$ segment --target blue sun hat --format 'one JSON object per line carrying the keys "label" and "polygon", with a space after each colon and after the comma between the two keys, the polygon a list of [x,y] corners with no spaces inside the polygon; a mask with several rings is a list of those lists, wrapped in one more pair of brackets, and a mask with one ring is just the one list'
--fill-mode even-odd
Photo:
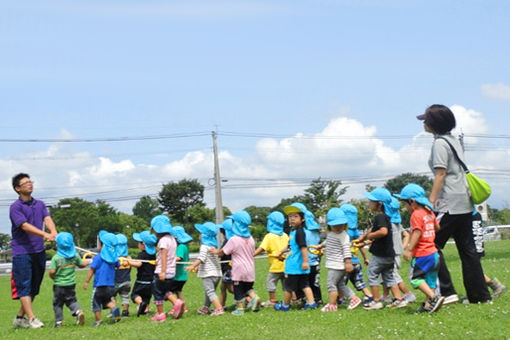
{"label": "blue sun hat", "polygon": [[228,218],[232,218],[233,222],[233,225],[232,230],[233,234],[244,238],[247,238],[251,236],[250,232],[249,227],[251,223],[251,218],[248,212],[241,210],[228,217]]}
{"label": "blue sun hat", "polygon": [[57,248],[57,254],[62,257],[68,259],[74,258],[76,256],[76,252],[73,237],[69,232],[60,232],[56,237],[55,242],[56,240]]}
{"label": "blue sun hat", "polygon": [[225,236],[228,241],[233,235],[234,237],[232,229],[233,227],[233,221],[231,218],[227,218],[219,227],[225,230]]}
{"label": "blue sun hat", "polygon": [[116,250],[117,242],[117,236],[112,233],[103,230],[99,232],[100,241],[103,245],[101,250],[100,255],[103,260],[108,263],[114,263],[118,261],[118,258]]}
{"label": "blue sun hat", "polygon": [[301,213],[305,214],[308,210],[304,204],[297,202],[295,202],[290,205],[283,208],[285,214],[288,215],[291,213]]}
{"label": "blue sun hat", "polygon": [[157,239],[156,235],[149,233],[151,232],[147,230],[139,233],[133,233],[133,239],[138,242],[143,242],[145,246],[145,250],[149,255],[153,255],[157,252],[155,247],[157,243]]}
{"label": "blue sun hat", "polygon": [[201,233],[202,237],[201,241],[203,245],[218,247],[218,242],[216,236],[219,230],[219,226],[212,222],[206,222],[203,224],[195,224],[195,228]]}
{"label": "blue sun hat", "polygon": [[285,217],[282,213],[278,211],[273,211],[275,212],[270,213],[268,217],[267,218],[267,223],[266,227],[268,232],[271,233],[275,234],[279,236],[283,235],[283,226],[285,221]]}
{"label": "blue sun hat", "polygon": [[151,227],[156,233],[161,234],[169,233],[172,234],[172,228],[169,217],[168,216],[161,214],[162,215],[155,216],[151,221]]}
{"label": "blue sun hat", "polygon": [[316,230],[320,230],[320,225],[315,221],[315,217],[313,213],[312,212],[307,210],[305,213],[305,225],[306,229],[312,231]]}
{"label": "blue sun hat", "polygon": [[183,244],[185,244],[191,241],[192,241],[193,238],[188,234],[182,226],[175,226],[172,228],[176,237],[178,243]]}
{"label": "blue sun hat", "polygon": [[330,226],[334,226],[348,224],[348,220],[345,214],[340,207],[333,207],[328,211],[326,216],[327,218],[327,224]]}
{"label": "blue sun hat", "polygon": [[392,195],[391,194],[387,189],[383,188],[377,188],[368,193],[364,193],[365,197],[367,197],[370,201],[381,202],[382,202],[384,207],[384,211],[387,216],[392,216],[391,199]]}
{"label": "blue sun hat", "polygon": [[357,224],[358,220],[358,211],[356,207],[354,205],[350,204],[345,204],[340,207],[340,208],[344,213],[347,219],[348,228],[352,230],[354,230],[358,228]]}
{"label": "blue sun hat", "polygon": [[433,206],[428,199],[425,194],[425,190],[419,185],[414,183],[410,183],[403,187],[400,194],[393,195],[398,198],[403,200],[414,199],[418,203],[424,206],[426,206],[433,210]]}
{"label": "blue sun hat", "polygon": [[121,233],[116,235],[117,241],[116,252],[117,250],[117,256],[121,257],[125,257],[129,255],[128,250],[128,244],[127,246],[128,241],[127,237],[123,234],[122,235]]}
{"label": "blue sun hat", "polygon": [[402,220],[400,212],[400,202],[394,197],[392,197],[392,200],[390,205],[392,210],[392,214],[390,217],[391,222],[395,224],[399,224],[403,221]]}

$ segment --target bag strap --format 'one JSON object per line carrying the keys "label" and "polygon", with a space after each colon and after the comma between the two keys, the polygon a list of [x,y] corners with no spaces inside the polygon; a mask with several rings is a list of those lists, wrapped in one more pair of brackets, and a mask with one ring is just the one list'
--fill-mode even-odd
{"label": "bag strap", "polygon": [[470,172],[466,165],[460,158],[456,150],[453,146],[446,138],[438,136],[437,139],[441,139],[445,141],[448,144],[452,151],[455,157],[465,172],[466,174]]}

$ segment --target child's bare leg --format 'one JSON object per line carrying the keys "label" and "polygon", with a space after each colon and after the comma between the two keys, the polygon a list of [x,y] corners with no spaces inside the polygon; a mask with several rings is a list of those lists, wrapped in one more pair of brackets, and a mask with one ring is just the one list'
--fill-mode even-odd
{"label": "child's bare leg", "polygon": [[98,311],[94,312],[95,321],[97,322],[101,322],[102,321],[101,318],[101,311]]}
{"label": "child's bare leg", "polygon": [[314,302],[314,298],[312,289],[309,287],[305,287],[304,289],[303,287],[303,292],[305,295],[308,304],[313,304]]}
{"label": "child's bare leg", "polygon": [[221,286],[220,287],[220,304],[225,307],[227,295],[227,289],[226,284],[222,282]]}
{"label": "child's bare leg", "polygon": [[339,295],[337,290],[329,292],[328,291],[329,295],[329,304],[335,306],[337,305],[337,300]]}
{"label": "child's bare leg", "polygon": [[142,302],[143,301],[141,297],[139,296],[137,296],[134,300],[135,304],[140,305]]}
{"label": "child's bare leg", "polygon": [[177,292],[177,294],[178,300],[179,298],[182,302],[183,303],[182,306],[183,310],[185,307],[185,302],[184,297],[182,291],[181,291]]}
{"label": "child's bare leg", "polygon": [[371,288],[374,301],[378,302],[380,299],[379,290],[379,286],[372,286],[369,288]]}
{"label": "child's bare leg", "polygon": [[372,292],[366,287],[362,289],[362,293],[363,292],[365,296],[372,297]]}
{"label": "child's bare leg", "polygon": [[426,282],[422,282],[418,287],[418,289],[426,295],[428,299],[433,299],[435,295],[435,291],[430,288]]}
{"label": "child's bare leg", "polygon": [[391,291],[393,295],[397,300],[401,300],[402,298],[402,296],[398,285],[395,285],[391,287]]}
{"label": "child's bare leg", "polygon": [[398,284],[399,289],[404,295],[409,293],[409,291],[404,282],[403,281],[399,283]]}
{"label": "child's bare leg", "polygon": [[389,296],[389,291],[390,289],[384,285],[383,286],[383,295],[384,297]]}
{"label": "child's bare leg", "polygon": [[[289,306],[293,295],[293,292],[284,291],[284,304],[285,306]],[[295,297],[295,294],[294,295]]]}
{"label": "child's bare leg", "polygon": [[269,300],[272,301],[276,300],[275,296],[275,292],[274,291],[272,292],[268,292],[269,296]]}
{"label": "child's bare leg", "polygon": [[219,299],[217,298],[216,298],[211,301],[211,302],[214,308],[217,310],[223,309],[223,306],[221,304]]}

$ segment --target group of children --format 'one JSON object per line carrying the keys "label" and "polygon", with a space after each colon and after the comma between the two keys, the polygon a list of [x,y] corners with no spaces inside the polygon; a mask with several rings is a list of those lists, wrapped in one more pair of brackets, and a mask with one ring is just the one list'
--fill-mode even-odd
{"label": "group of children", "polygon": [[[226,292],[233,292],[235,303],[234,315],[243,315],[246,310],[258,311],[260,307],[272,307],[278,311],[289,311],[292,302],[301,300],[303,310],[316,309],[322,302],[320,287],[320,259],[324,255],[327,272],[328,302],[321,308],[323,312],[336,311],[343,301],[349,301],[346,309],[351,310],[361,305],[368,310],[382,309],[385,301],[388,308],[402,308],[417,298],[408,290],[398,272],[401,254],[411,264],[410,281],[413,287],[423,292],[426,297],[418,312],[435,312],[442,306],[444,298],[436,293],[437,272],[439,264],[437,249],[434,244],[435,232],[439,226],[423,188],[416,184],[408,184],[396,195],[381,187],[364,194],[369,200],[369,206],[374,215],[371,229],[361,236],[357,227],[357,209],[350,204],[332,208],[327,212],[327,232],[325,240],[321,242],[320,229],[311,212],[302,203],[294,203],[284,208],[290,230],[288,235],[284,231],[285,216],[280,212],[272,212],[267,219],[267,233],[257,249],[250,233],[251,217],[246,211],[240,211],[230,216],[220,225],[210,222],[194,225],[200,235],[200,250],[197,258],[190,263],[188,244],[193,238],[181,227],[171,225],[168,217],[164,215],[155,216],[151,222],[152,235],[150,231],[132,234],[140,251],[136,259],[130,259],[127,250],[127,238],[121,234],[115,235],[104,230],[99,233],[99,252],[90,263],[77,255],[71,234],[62,231],[57,238],[57,253],[51,261],[50,275],[54,280],[54,297],[55,327],[61,327],[63,319],[62,307],[65,303],[81,326],[84,322],[84,313],[76,299],[74,267],[91,266],[82,288],[86,289],[93,275],[92,309],[95,317],[94,327],[102,324],[101,310],[108,308],[113,323],[129,315],[129,297],[136,304],[138,316],[149,312],[149,304],[152,297],[157,310],[151,320],[155,322],[165,321],[168,314],[179,319],[187,310],[182,290],[190,272],[195,272],[202,281],[204,292],[204,302],[197,312],[203,315],[219,316],[225,313]],[[269,264],[266,287],[270,299],[262,303],[254,289],[255,275],[254,257],[263,252],[267,253]],[[411,234],[403,231],[399,211],[401,201],[411,213]],[[284,297],[279,303],[275,298],[278,281],[282,282]],[[135,282],[131,290],[130,267],[138,268]],[[364,281],[360,253],[367,268],[368,288]],[[364,295],[361,299],[347,285],[349,281]],[[167,314],[164,309],[164,303],[167,299],[174,306]],[[122,313],[115,300],[117,294],[121,295]],[[221,297],[215,293],[221,282]],[[379,288],[382,282],[384,289],[382,297]],[[370,259],[364,249],[369,245]],[[389,298],[389,290],[394,297]]]}

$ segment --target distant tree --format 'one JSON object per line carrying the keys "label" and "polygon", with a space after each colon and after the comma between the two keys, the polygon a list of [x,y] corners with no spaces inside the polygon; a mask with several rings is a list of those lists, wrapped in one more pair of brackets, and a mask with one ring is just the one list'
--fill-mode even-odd
{"label": "distant tree", "polygon": [[336,180],[322,180],[320,177],[312,181],[309,187],[305,190],[304,199],[305,199],[303,203],[307,206],[308,210],[312,211],[315,215],[317,217],[325,215],[329,209],[336,206],[337,207],[342,203],[341,196],[344,195],[348,187],[340,187],[342,181]]}
{"label": "distant tree", "polygon": [[169,214],[170,218],[182,223],[185,217],[186,211],[190,208],[196,205],[206,206],[203,201],[204,193],[204,186],[199,183],[197,179],[187,180],[189,179],[184,179],[176,183],[174,181],[164,185],[159,193],[158,200],[164,211]]}
{"label": "distant tree", "polygon": [[306,205],[304,202],[305,202],[305,198],[304,195],[297,195],[290,198],[285,198],[281,200],[278,204],[271,209],[271,211],[279,211],[283,213],[283,209],[291,204],[295,202],[300,202]]}
{"label": "distant tree", "polygon": [[384,185],[385,188],[389,190],[393,194],[400,193],[404,186],[410,183],[414,183],[419,185],[423,187],[427,195],[427,197],[432,188],[433,180],[429,177],[424,175],[420,175],[412,173],[404,173],[397,176],[387,181]]}
{"label": "distant tree", "polygon": [[139,217],[134,215],[130,215],[120,212],[118,215],[120,225],[122,226],[122,230],[120,232],[124,234],[128,239],[128,243],[129,247],[133,248],[137,247],[137,242],[132,238],[132,234],[136,232],[140,232],[149,229],[149,224],[143,219]]}
{"label": "distant tree", "polygon": [[488,211],[489,219],[493,225],[506,225],[510,224],[510,209],[506,208],[499,210],[489,207]]}
{"label": "distant tree", "polygon": [[150,222],[153,217],[162,213],[162,210],[160,209],[158,200],[154,199],[149,196],[142,196],[136,203],[132,210],[134,215],[142,219],[147,223],[150,224]]}
{"label": "distant tree", "polygon": [[358,212],[358,229],[360,230],[360,234],[369,229],[372,227],[372,219],[374,215],[373,214],[370,210],[369,207],[368,200],[364,199],[360,199],[358,200],[352,199],[349,203],[353,205],[357,208]]}
{"label": "distant tree", "polygon": [[0,245],[1,249],[6,249],[10,247],[11,236],[7,234],[1,233],[0,234]]}
{"label": "distant tree", "polygon": [[267,224],[267,217],[273,210],[269,207],[264,207],[250,206],[243,209],[246,211],[250,214],[252,222],[252,226],[255,225],[261,225],[265,227]]}

